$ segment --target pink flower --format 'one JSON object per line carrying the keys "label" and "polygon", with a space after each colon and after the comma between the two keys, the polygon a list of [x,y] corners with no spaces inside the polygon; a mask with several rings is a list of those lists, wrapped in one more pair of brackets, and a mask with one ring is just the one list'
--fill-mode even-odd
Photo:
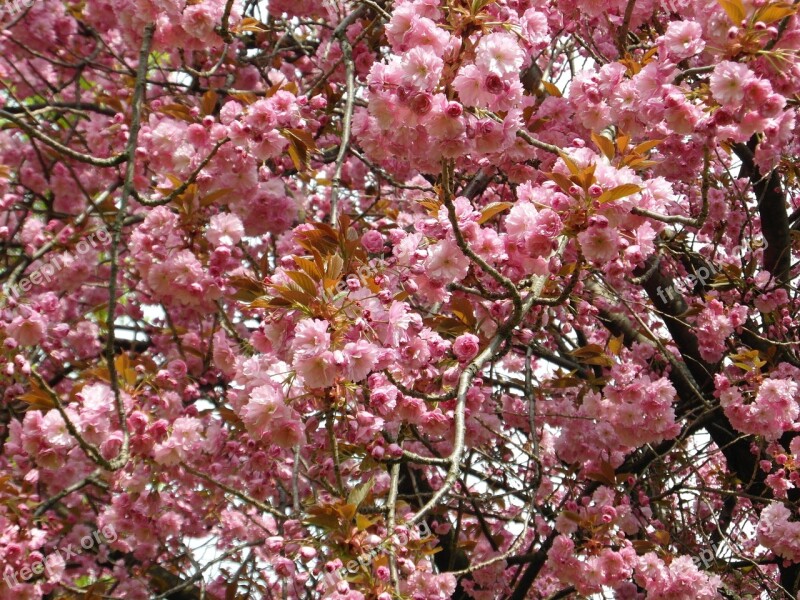
{"label": "pink flower", "polygon": [[421,117],[430,113],[433,107],[431,94],[427,92],[420,92],[412,96],[408,102],[408,106],[414,114]]}
{"label": "pink flower", "polygon": [[41,434],[43,438],[50,446],[58,448],[68,448],[74,445],[76,442],[69,432],[66,424],[61,415],[55,410],[51,410],[45,414],[42,421],[41,428]]}
{"label": "pink flower", "polygon": [[747,308],[737,305],[729,310],[717,300],[709,300],[695,320],[695,330],[699,344],[699,350],[703,359],[710,363],[718,362],[723,357],[726,341],[736,328],[741,325],[747,314]]}
{"label": "pink flower", "polygon": [[25,316],[20,315],[14,318],[7,328],[8,335],[18,342],[21,346],[33,346],[39,344],[44,337],[46,328],[46,321],[44,317],[38,313],[33,311],[26,311],[29,313]]}
{"label": "pink flower", "polygon": [[791,430],[800,413],[796,399],[798,394],[798,383],[788,379],[767,379],[761,385],[756,396],[755,406],[759,408],[756,417],[762,424],[761,434],[770,439],[777,439],[786,431]]}
{"label": "pink flower", "polygon": [[107,435],[110,427],[110,415],[114,407],[113,395],[107,384],[92,384],[84,387],[75,397],[82,402],[80,413],[80,430],[84,437],[92,443],[97,444],[101,443]]}
{"label": "pink flower", "polygon": [[213,216],[210,220],[206,234],[206,238],[215,246],[232,246],[237,244],[242,238],[244,234],[244,228],[242,223],[238,216],[226,213],[222,213]]}
{"label": "pink flower", "polygon": [[438,83],[441,76],[444,61],[429,49],[416,47],[411,50],[403,56],[401,64],[404,77],[404,83],[419,90],[432,90]]}
{"label": "pink flower", "polygon": [[370,378],[371,387],[370,394],[370,404],[376,411],[379,415],[388,416],[395,409],[398,392],[397,388],[392,385],[378,385],[373,387],[373,375]]}
{"label": "pink flower", "polygon": [[786,560],[793,562],[800,562],[800,522],[791,521],[792,513],[784,504],[774,502],[761,512],[757,530],[757,536],[758,542]]}
{"label": "pink flower", "polygon": [[442,282],[449,282],[461,280],[466,276],[469,269],[469,259],[463,254],[454,241],[446,240],[442,240],[436,244],[430,252],[428,258],[425,263],[425,267],[430,278]]}
{"label": "pink flower", "polygon": [[378,349],[372,344],[363,339],[356,342],[350,342],[345,345],[343,351],[344,355],[347,360],[346,376],[350,381],[357,382],[366,378],[376,363],[378,358]]}
{"label": "pink flower", "polygon": [[373,253],[378,253],[382,251],[384,246],[384,242],[383,237],[379,231],[375,230],[369,230],[362,235],[361,240],[362,244],[367,251]]}
{"label": "pink flower", "polygon": [[259,100],[248,107],[247,116],[244,122],[248,125],[255,131],[259,133],[265,133],[276,127],[277,123],[277,116],[275,111],[271,102],[267,100]]}
{"label": "pink flower", "polygon": [[477,47],[475,65],[485,74],[493,73],[502,77],[513,76],[518,77],[524,58],[523,51],[518,42],[516,37],[509,33],[500,32],[488,34],[482,38]]}
{"label": "pink flower", "polygon": [[173,422],[172,433],[168,440],[163,443],[157,445],[154,449],[154,459],[157,463],[169,466],[173,466],[186,459],[189,454],[192,450],[194,445],[200,438],[200,423],[197,419],[189,417],[180,417]]}
{"label": "pink flower", "polygon": [[529,43],[535,48],[540,49],[547,46],[549,41],[547,17],[543,12],[540,12],[536,9],[530,8],[523,14],[520,22],[522,27],[523,33]]}
{"label": "pink flower", "polygon": [[756,78],[746,65],[722,60],[716,67],[710,78],[710,89],[715,98],[723,107],[738,108],[744,99],[747,86]]}
{"label": "pink flower", "polygon": [[721,584],[721,579],[715,575],[710,575],[702,571],[694,564],[689,556],[678,556],[667,566],[654,552],[650,552],[639,558],[634,578],[636,583],[647,590],[647,597],[660,600],[665,600],[681,598],[691,598],[699,600],[712,600],[719,597],[717,589]]}
{"label": "pink flower", "polygon": [[453,87],[457,92],[460,100],[463,105],[470,107],[486,107],[492,100],[492,94],[485,89],[484,85],[486,74],[474,65],[466,65],[460,69],[458,74],[453,81]]}
{"label": "pink flower", "polygon": [[327,350],[322,352],[306,356],[297,354],[293,363],[293,367],[306,385],[311,388],[323,388],[330,387],[334,384],[337,371],[336,360],[333,352]]}
{"label": "pink flower", "polygon": [[578,234],[578,239],[585,257],[594,264],[598,265],[602,265],[612,260],[618,256],[619,250],[619,237],[616,231],[610,227],[592,226]]}
{"label": "pink flower", "polygon": [[215,16],[213,12],[211,3],[202,3],[189,6],[184,10],[181,21],[181,25],[186,32],[194,37],[205,40],[213,39],[215,23]]}
{"label": "pink flower", "polygon": [[288,411],[283,401],[282,396],[272,385],[262,385],[252,391],[249,402],[241,409],[241,418],[253,438],[260,439],[271,429],[271,423],[275,420],[288,415]]}
{"label": "pink flower", "polygon": [[387,39],[396,51],[402,50],[405,44],[405,37],[410,31],[415,20],[419,19],[415,8],[411,3],[398,5],[392,13],[392,17],[385,29]]}
{"label": "pink flower", "polygon": [[320,319],[304,319],[295,326],[295,336],[292,344],[297,355],[308,356],[313,356],[329,349],[331,341],[330,335],[328,332],[328,322]]}
{"label": "pink flower", "polygon": [[288,140],[276,130],[273,130],[261,135],[253,137],[249,146],[253,156],[260,160],[266,160],[279,156],[289,144]]}
{"label": "pink flower", "polygon": [[705,46],[705,42],[702,39],[702,27],[698,22],[682,20],[670,22],[662,39],[662,42],[667,51],[676,59],[682,60],[701,52]]}
{"label": "pink flower", "polygon": [[417,47],[428,47],[437,55],[442,55],[450,41],[450,35],[445,31],[437,26],[431,18],[433,12],[426,14],[420,10],[420,6],[409,3],[398,5],[392,13],[392,18],[386,28],[386,36],[395,51],[400,52]]}
{"label": "pink flower", "polygon": [[749,402],[737,387],[732,387],[723,376],[717,374],[715,381],[718,391],[721,405],[732,426],[743,433],[759,435],[769,440],[776,440],[785,432],[793,429],[800,412],[795,399],[798,392],[798,383],[789,379],[767,379],[760,386],[754,400]]}
{"label": "pink flower", "polygon": [[480,347],[479,342],[479,338],[473,334],[468,333],[460,335],[454,342],[453,349],[454,353],[460,362],[465,362],[470,360],[477,355]]}
{"label": "pink flower", "polygon": [[510,238],[516,241],[521,241],[534,226],[538,212],[534,205],[529,202],[517,202],[511,209],[505,222],[505,227]]}
{"label": "pink flower", "polygon": [[101,348],[99,328],[96,324],[89,321],[82,321],[73,328],[67,336],[67,340],[79,358],[85,359],[95,355],[99,352]]}
{"label": "pink flower", "polygon": [[272,426],[269,441],[283,448],[292,448],[305,441],[305,436],[302,423],[299,420],[286,418],[275,422]]}

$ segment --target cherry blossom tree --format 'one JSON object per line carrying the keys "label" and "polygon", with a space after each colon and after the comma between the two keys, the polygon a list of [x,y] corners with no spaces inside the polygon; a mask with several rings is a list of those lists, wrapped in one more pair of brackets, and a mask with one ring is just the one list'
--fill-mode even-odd
{"label": "cherry blossom tree", "polygon": [[626,599],[797,598],[800,591],[800,408],[798,327],[800,28],[796,2],[749,0],[34,0],[3,11],[0,62],[0,390],[0,598],[236,599],[241,598],[372,600],[616,598]]}

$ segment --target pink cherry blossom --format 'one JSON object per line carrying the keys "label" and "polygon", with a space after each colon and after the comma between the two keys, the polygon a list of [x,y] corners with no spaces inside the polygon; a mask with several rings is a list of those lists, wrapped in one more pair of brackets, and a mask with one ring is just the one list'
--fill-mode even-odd
{"label": "pink cherry blossom", "polygon": [[717,101],[724,107],[735,107],[740,104],[744,98],[746,88],[754,79],[754,75],[746,65],[727,61],[721,61],[715,67],[709,81],[711,91]]}
{"label": "pink cherry blossom", "polygon": [[480,347],[478,337],[472,334],[463,334],[454,340],[453,349],[454,353],[459,360],[463,362],[470,360],[478,353]]}
{"label": "pink cherry blossom", "polygon": [[211,218],[206,236],[211,243],[217,245],[236,245],[242,238],[244,234],[244,228],[238,216],[222,213]]}
{"label": "pink cherry blossom", "polygon": [[493,73],[502,77],[512,74],[517,74],[523,62],[523,52],[515,37],[508,33],[492,33],[481,38],[476,50],[476,56],[475,65],[485,74]]}
{"label": "pink cherry blossom", "polygon": [[702,28],[699,23],[692,21],[673,21],[668,25],[667,30],[663,37],[663,45],[668,52],[677,59],[681,60],[694,55],[702,51],[705,46],[705,43],[702,38]]}
{"label": "pink cherry blossom", "polygon": [[425,267],[430,277],[438,281],[447,282],[458,280],[464,277],[469,268],[469,260],[461,251],[458,247],[455,242],[445,240],[438,243],[431,249]]}
{"label": "pink cherry blossom", "polygon": [[[800,197],[797,190],[800,21],[776,2],[510,0],[451,2],[437,0],[353,1],[100,0],[69,4],[16,1],[4,6],[0,154],[0,508],[0,599],[101,595],[144,600],[156,596],[224,598],[248,588],[267,598],[355,600],[598,597],[675,599],[796,595],[800,540],[794,500],[800,481],[800,300],[796,294]],[[91,550],[62,555],[90,540]]]}

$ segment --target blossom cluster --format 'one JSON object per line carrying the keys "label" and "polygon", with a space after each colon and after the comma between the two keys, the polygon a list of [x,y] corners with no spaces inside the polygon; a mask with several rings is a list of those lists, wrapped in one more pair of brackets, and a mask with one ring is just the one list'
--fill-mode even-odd
{"label": "blossom cluster", "polygon": [[[211,539],[219,559],[237,563],[237,579],[227,567],[182,573],[179,589],[224,599],[247,588],[290,600],[311,596],[336,600],[534,597],[612,593],[621,598],[714,598],[723,586],[744,597],[787,578],[800,555],[790,498],[800,482],[800,340],[796,230],[800,203],[797,181],[800,23],[795,5],[776,1],[402,0],[387,2],[100,0],[78,3],[38,0],[0,38],[6,59],[0,66],[0,280],[12,282],[0,308],[0,557],[14,572],[42,565],[0,595],[41,599],[69,590],[138,600],[164,594],[160,564],[176,571],[199,558],[185,554],[186,538]],[[713,573],[693,560],[715,522],[729,522],[727,544],[753,563],[752,573],[722,564]],[[49,569],[45,557],[103,527],[116,533],[106,546]]]}

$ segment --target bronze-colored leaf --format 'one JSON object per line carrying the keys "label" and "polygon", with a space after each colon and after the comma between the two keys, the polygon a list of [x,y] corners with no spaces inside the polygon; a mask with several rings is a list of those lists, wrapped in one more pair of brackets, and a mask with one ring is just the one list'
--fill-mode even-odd
{"label": "bronze-colored leaf", "polygon": [[742,0],[717,0],[720,5],[726,13],[734,25],[738,27],[742,21],[746,18],[746,12]]}
{"label": "bronze-colored leaf", "polygon": [[181,104],[175,103],[171,103],[160,108],[158,112],[186,122],[195,122],[195,118],[192,114],[189,108]]}
{"label": "bronze-colored leaf", "polygon": [[648,152],[656,147],[661,144],[665,140],[649,140],[636,145],[633,149],[634,153],[642,155]]}
{"label": "bronze-colored leaf", "polygon": [[512,207],[514,205],[509,202],[492,202],[483,208],[478,223],[483,224],[489,221],[495,216]]}
{"label": "bronze-colored leaf", "polygon": [[267,31],[267,27],[257,19],[251,17],[243,18],[235,30],[237,33],[248,32],[260,32]]}
{"label": "bronze-colored leaf", "polygon": [[606,191],[597,199],[600,204],[614,201],[631,195],[639,192],[643,189],[639,186],[634,184],[623,184],[621,185]]}
{"label": "bronze-colored leaf", "polygon": [[467,299],[462,296],[454,296],[451,299],[449,304],[453,315],[468,327],[473,328],[476,326],[477,322],[474,313],[474,309],[472,304]]}
{"label": "bronze-colored leaf", "polygon": [[32,410],[48,410],[54,408],[56,405],[48,393],[44,389],[40,388],[35,381],[31,381],[31,387],[30,391],[18,396],[18,399],[28,404]]}
{"label": "bronze-colored leaf", "polygon": [[293,281],[299,285],[302,290],[312,296],[316,295],[318,291],[315,283],[306,273],[298,271],[285,271],[285,274]]}
{"label": "bronze-colored leaf", "polygon": [[374,484],[374,477],[368,480],[368,481],[354,487],[348,495],[347,502],[348,504],[352,504],[356,506],[356,509],[366,499]]}
{"label": "bronze-colored leaf", "polygon": [[630,137],[626,134],[620,133],[617,137],[616,144],[618,152],[621,153],[627,148],[630,141]]}
{"label": "bronze-colored leaf", "polygon": [[572,181],[565,176],[559,173],[549,172],[544,174],[556,183],[566,194],[570,194],[570,189],[573,185]]}
{"label": "bronze-colored leaf", "polygon": [[542,80],[541,84],[545,91],[552,96],[557,97],[562,97],[562,94],[558,87],[557,87],[552,83],[548,81]]}
{"label": "bronze-colored leaf", "polygon": [[580,175],[581,170],[575,162],[565,153],[560,151],[559,155],[569,170],[572,175]]}
{"label": "bronze-colored leaf", "polygon": [[206,207],[210,206],[220,199],[224,198],[230,194],[232,190],[229,188],[223,188],[207,194],[201,198],[200,202],[201,206]]}
{"label": "bronze-colored leaf", "polygon": [[757,12],[754,21],[760,21],[768,25],[774,23],[792,15],[797,11],[796,7],[783,2],[779,2],[777,3],[769,4]]}
{"label": "bronze-colored leaf", "polygon": [[218,99],[218,94],[213,90],[207,90],[203,95],[201,101],[201,107],[202,115],[206,116],[214,114],[216,107]]}
{"label": "bronze-colored leaf", "polygon": [[341,278],[344,266],[344,262],[341,256],[334,254],[329,256],[325,265],[325,274],[326,278],[337,281]]}
{"label": "bronze-colored leaf", "polygon": [[230,278],[228,282],[235,290],[233,297],[234,299],[246,302],[251,302],[265,295],[266,291],[262,282],[250,277],[244,276],[235,276]]}
{"label": "bronze-colored leaf", "polygon": [[616,151],[613,141],[604,135],[591,132],[591,138],[595,144],[609,161],[614,159]]}
{"label": "bronze-colored leaf", "polygon": [[135,367],[131,362],[130,359],[126,353],[122,353],[115,358],[114,362],[117,374],[128,387],[134,386],[138,378]]}
{"label": "bronze-colored leaf", "polygon": [[294,256],[293,258],[298,268],[299,268],[311,277],[317,280],[322,280],[323,274],[315,262],[304,257]]}

